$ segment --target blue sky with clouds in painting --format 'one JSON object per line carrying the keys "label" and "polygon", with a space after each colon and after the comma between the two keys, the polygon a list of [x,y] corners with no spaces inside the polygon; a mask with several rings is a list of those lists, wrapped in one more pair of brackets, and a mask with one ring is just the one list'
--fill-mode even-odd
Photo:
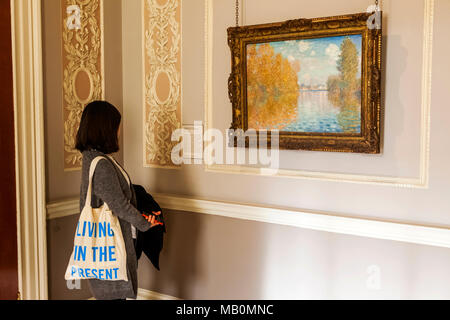
{"label": "blue sky with clouds in painting", "polygon": [[[300,61],[301,70],[298,75],[300,85],[326,85],[329,75],[338,75],[337,63],[340,53],[340,48],[342,41],[348,36],[338,36],[334,37],[318,38],[313,39],[293,40],[274,42],[269,43],[274,49],[276,53],[281,53],[283,56],[291,61],[296,60]],[[361,66],[361,55],[362,35],[350,35],[349,37],[356,46],[360,59]],[[361,67],[358,72],[361,73]]]}

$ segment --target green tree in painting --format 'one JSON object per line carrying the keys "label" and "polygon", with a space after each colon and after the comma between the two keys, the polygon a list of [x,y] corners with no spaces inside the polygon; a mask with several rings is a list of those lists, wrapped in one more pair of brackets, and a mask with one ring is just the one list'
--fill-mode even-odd
{"label": "green tree in painting", "polygon": [[354,43],[348,37],[343,40],[340,48],[341,52],[336,65],[340,75],[334,76],[330,76],[327,83],[329,92],[328,96],[331,102],[335,105],[341,107],[341,111],[338,116],[338,121],[344,132],[356,132],[358,129],[355,119],[360,119],[360,93],[361,89],[360,80],[358,77],[358,67],[359,63],[358,56],[358,51]]}
{"label": "green tree in painting", "polygon": [[356,47],[353,42],[349,38],[345,38],[341,45],[341,53],[339,59],[337,63],[337,68],[341,75],[342,80],[346,86],[344,90],[349,97],[353,94],[356,88],[357,77],[358,69],[358,52]]}
{"label": "green tree in painting", "polygon": [[300,63],[296,61],[291,62],[280,54],[275,54],[273,47],[269,44],[251,45],[248,47],[247,60],[247,90],[248,112],[248,122],[249,128],[258,129],[281,129],[297,118],[299,92],[298,77],[297,73],[300,71]]}

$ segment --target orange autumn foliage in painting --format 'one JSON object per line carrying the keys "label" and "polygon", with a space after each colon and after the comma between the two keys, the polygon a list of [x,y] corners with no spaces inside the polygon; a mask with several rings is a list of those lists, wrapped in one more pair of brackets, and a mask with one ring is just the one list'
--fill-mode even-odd
{"label": "orange autumn foliage in painting", "polygon": [[263,44],[261,45],[249,45],[247,55],[247,94],[248,116],[248,126],[252,129],[276,129],[281,130],[297,118],[299,91],[298,76],[297,74],[300,70],[300,63],[296,60],[292,63],[280,54],[275,54],[273,47],[269,44]]}

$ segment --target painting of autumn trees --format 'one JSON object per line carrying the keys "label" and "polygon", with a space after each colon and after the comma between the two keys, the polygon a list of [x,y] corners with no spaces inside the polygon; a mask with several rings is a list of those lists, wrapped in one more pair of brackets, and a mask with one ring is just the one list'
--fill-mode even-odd
{"label": "painting of autumn trees", "polygon": [[[262,148],[277,147],[281,150],[299,150],[319,152],[346,152],[370,154],[381,154],[383,104],[382,67],[383,53],[382,46],[383,34],[381,24],[374,27],[367,22],[373,17],[373,13],[363,13],[316,18],[298,19],[279,22],[231,27],[227,28],[227,40],[231,55],[231,70],[227,82],[232,118],[228,141],[230,147],[245,148]],[[210,106],[213,99],[207,99]],[[225,86],[225,78],[220,86]],[[216,83],[210,81],[208,87]],[[221,120],[228,122],[229,118]]]}
{"label": "painting of autumn trees", "polygon": [[274,129],[291,132],[326,133],[360,133],[361,129],[361,47],[362,39],[361,35],[349,35],[273,42],[247,45],[247,98],[248,128],[259,130],[264,129],[270,130]]}
{"label": "painting of autumn trees", "polygon": [[288,59],[283,57],[280,53],[276,54],[273,48],[270,44],[265,44],[261,45],[253,45],[249,46],[247,56],[247,70],[248,110],[249,128],[266,129],[275,129],[282,130],[285,125],[297,118],[297,106],[299,95],[299,87],[297,74],[300,70],[300,64],[298,61],[291,63]]}

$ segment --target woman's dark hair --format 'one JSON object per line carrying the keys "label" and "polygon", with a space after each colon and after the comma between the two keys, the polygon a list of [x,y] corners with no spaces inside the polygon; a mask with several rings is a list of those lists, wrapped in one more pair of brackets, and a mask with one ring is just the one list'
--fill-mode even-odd
{"label": "woman's dark hair", "polygon": [[108,154],[117,152],[119,148],[117,133],[121,122],[121,114],[113,105],[105,101],[95,101],[88,104],[85,108],[82,115],[80,124],[76,139],[76,144],[75,148],[81,152],[92,149]]}

